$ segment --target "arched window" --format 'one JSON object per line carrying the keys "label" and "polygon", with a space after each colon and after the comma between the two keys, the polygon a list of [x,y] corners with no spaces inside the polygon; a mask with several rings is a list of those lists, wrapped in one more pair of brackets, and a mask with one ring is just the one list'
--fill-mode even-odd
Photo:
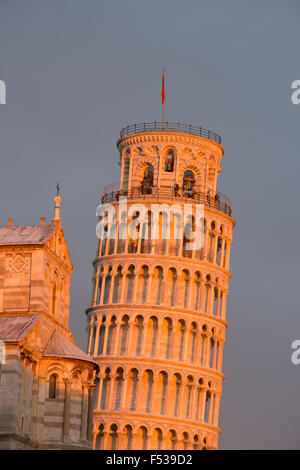
{"label": "arched window", "polygon": [[103,378],[103,383],[101,399],[100,408],[104,410],[107,406],[107,404],[109,393],[111,379],[110,376],[110,369],[108,368],[106,368],[104,377]]}
{"label": "arched window", "polygon": [[145,378],[147,386],[146,409],[145,407],[146,414],[150,412],[151,404],[151,399],[153,383],[154,382],[153,377],[153,371],[147,369]]}
{"label": "arched window", "polygon": [[138,444],[139,450],[146,450],[147,448],[148,434],[147,429],[143,426],[138,429],[137,437],[138,439]]}
{"label": "arched window", "polygon": [[187,170],[184,172],[183,181],[183,194],[187,196],[188,197],[193,197],[194,191],[195,182],[195,178],[194,174],[191,170]]}
{"label": "arched window", "polygon": [[153,434],[152,443],[153,441],[152,447],[153,449],[160,450],[162,445],[163,439],[163,437],[161,429],[157,428],[155,428]]}
{"label": "arched window", "polygon": [[174,416],[177,417],[178,415],[179,399],[180,395],[181,383],[182,383],[180,374],[177,374],[176,372],[174,379],[175,377],[175,395],[174,412]]}
{"label": "arched window", "polygon": [[174,170],[174,152],[170,149],[167,154],[165,162],[165,171],[168,172],[173,172]]}
{"label": "arched window", "polygon": [[52,374],[49,379],[49,398],[53,399],[57,397],[57,376],[56,374]]}
{"label": "arched window", "polygon": [[103,446],[104,434],[104,425],[102,424],[100,424],[98,431],[98,433],[96,437],[96,447],[95,445],[96,450],[101,450]]}
{"label": "arched window", "polygon": [[115,382],[116,380],[116,392],[115,405],[114,410],[117,411],[120,409],[122,392],[122,387],[124,379],[123,374],[123,370],[122,368],[118,368],[116,377]]}
{"label": "arched window", "polygon": [[112,424],[110,428],[110,448],[111,450],[115,450],[117,449],[118,435],[118,428],[116,424]]}
{"label": "arched window", "polygon": [[143,179],[141,185],[141,190],[142,194],[150,194],[152,193],[154,174],[152,165],[148,165],[144,172]]}
{"label": "arched window", "polygon": [[132,369],[129,374],[130,384],[130,392],[131,392],[129,396],[131,397],[130,404],[130,411],[135,411],[136,409],[137,388],[138,384],[138,373],[137,369]]}
{"label": "arched window", "polygon": [[129,425],[128,424],[125,428],[126,442],[126,450],[131,450],[133,435],[132,431],[132,427]]}

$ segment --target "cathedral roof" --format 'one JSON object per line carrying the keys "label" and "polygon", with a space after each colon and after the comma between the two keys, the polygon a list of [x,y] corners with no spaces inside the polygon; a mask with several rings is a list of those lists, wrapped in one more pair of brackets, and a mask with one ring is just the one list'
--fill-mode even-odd
{"label": "cathedral roof", "polygon": [[43,357],[52,357],[74,359],[81,360],[87,362],[94,363],[92,364],[98,365],[92,358],[82,351],[75,345],[54,331],[50,337],[46,346],[43,352]]}
{"label": "cathedral roof", "polygon": [[0,340],[7,341],[14,341],[23,339],[30,331],[39,319],[39,315],[21,315],[19,316],[6,316],[2,318],[0,316]]}
{"label": "cathedral roof", "polygon": [[0,245],[11,245],[42,244],[46,242],[57,229],[57,225],[35,225],[31,226],[0,226]]}

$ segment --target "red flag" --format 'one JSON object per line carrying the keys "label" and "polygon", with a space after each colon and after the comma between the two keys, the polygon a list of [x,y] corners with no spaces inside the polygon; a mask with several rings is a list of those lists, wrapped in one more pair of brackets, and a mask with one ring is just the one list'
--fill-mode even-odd
{"label": "red flag", "polygon": [[165,92],[164,77],[165,72],[163,68],[162,83],[162,90],[161,92],[162,104],[164,104],[165,98]]}

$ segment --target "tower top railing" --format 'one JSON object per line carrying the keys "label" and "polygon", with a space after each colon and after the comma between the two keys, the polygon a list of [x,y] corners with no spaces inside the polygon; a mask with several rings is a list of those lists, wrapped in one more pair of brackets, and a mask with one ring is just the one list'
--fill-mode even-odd
{"label": "tower top railing", "polygon": [[204,204],[204,206],[218,210],[230,216],[232,215],[231,202],[229,198],[225,194],[218,192],[214,193],[209,190],[205,192],[187,191],[180,187],[176,188],[177,185],[173,186],[167,186],[159,188],[154,187],[147,191],[143,190],[141,186],[133,187],[129,190],[119,190],[119,183],[114,183],[105,187],[102,192],[102,198],[101,200],[102,204],[110,203],[119,201],[122,196],[132,200],[135,199],[142,199],[146,201],[150,201],[154,198],[157,199],[186,202]]}
{"label": "tower top railing", "polygon": [[165,123],[161,122],[155,121],[150,123],[141,123],[137,124],[129,125],[123,128],[120,132],[120,139],[130,135],[138,133],[157,132],[174,132],[188,134],[206,138],[221,144],[221,137],[214,132],[204,128],[201,126],[197,126],[190,124],[183,124],[179,122],[175,123],[170,122],[166,121]]}

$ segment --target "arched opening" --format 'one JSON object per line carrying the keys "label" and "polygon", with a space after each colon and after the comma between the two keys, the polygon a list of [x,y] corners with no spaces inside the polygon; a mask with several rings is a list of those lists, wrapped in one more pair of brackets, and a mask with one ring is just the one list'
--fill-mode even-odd
{"label": "arched opening", "polygon": [[193,384],[193,378],[192,376],[188,376],[187,380],[186,389],[186,419],[190,419],[191,408],[192,406],[191,400]]}
{"label": "arched opening", "polygon": [[137,369],[131,369],[129,374],[130,388],[129,392],[130,402],[130,411],[135,411],[136,409],[137,390],[138,384],[138,373]]}
{"label": "arched opening", "polygon": [[175,430],[170,430],[167,435],[166,448],[169,450],[174,450],[176,449],[177,439],[177,434]]}
{"label": "arched opening", "polygon": [[98,429],[98,432],[96,437],[95,450],[99,450],[103,449],[104,439],[104,425],[102,424],[101,423]]}
{"label": "arched opening", "polygon": [[181,375],[177,373],[174,376],[175,395],[174,410],[174,416],[176,417],[178,416],[178,412],[180,399],[180,395],[182,383]]}
{"label": "arched opening", "polygon": [[199,437],[196,435],[195,434],[193,441],[193,450],[198,450],[199,448]]}
{"label": "arched opening", "polygon": [[197,325],[194,321],[191,326],[190,333],[189,335],[191,348],[189,348],[190,352],[190,360],[192,364],[194,363],[195,359],[196,342],[197,334]]}
{"label": "arched opening", "polygon": [[193,243],[195,239],[195,227],[194,216],[190,215],[188,215],[185,221],[183,237],[183,241],[182,254],[183,257],[192,258],[193,253],[192,246]]}
{"label": "arched opening", "polygon": [[151,194],[153,189],[154,171],[152,165],[148,165],[144,171],[142,183],[141,181],[141,193],[144,194]]}
{"label": "arched opening", "polygon": [[184,320],[179,320],[177,323],[177,330],[176,334],[177,338],[176,344],[178,341],[178,356],[177,356],[179,361],[183,361],[184,349],[184,341],[186,330],[186,325]]}
{"label": "arched opening", "polygon": [[158,326],[158,321],[157,317],[151,317],[150,320],[150,325],[152,335],[151,348],[151,354],[150,352],[151,357],[155,357],[156,353],[157,336]]}
{"label": "arched opening", "polygon": [[116,381],[116,390],[115,405],[114,410],[117,411],[120,409],[121,398],[122,394],[122,388],[124,379],[123,376],[123,370],[122,368],[118,368],[117,370]]}
{"label": "arched opening", "polygon": [[163,271],[162,267],[158,266],[157,266],[154,271],[153,282],[153,286],[152,284],[154,295],[155,295],[154,302],[158,305],[160,305],[162,296],[163,275]]}
{"label": "arched opening", "polygon": [[166,156],[165,163],[165,171],[168,172],[173,172],[174,170],[174,153],[172,149],[169,149]]}
{"label": "arched opening", "polygon": [[110,266],[106,277],[105,284],[104,296],[103,300],[103,304],[107,304],[109,300],[110,288],[111,288],[112,272],[112,267]]}
{"label": "arched opening", "polygon": [[126,450],[131,450],[132,444],[133,435],[132,431],[132,427],[130,425],[126,425],[125,428],[126,444],[125,446]]}
{"label": "arched opening", "polygon": [[143,317],[139,315],[140,316],[136,317],[135,322],[134,329],[135,327],[135,337],[136,339],[134,344],[136,344],[136,348],[135,353],[137,357],[139,357],[141,353],[141,349],[142,339],[144,327],[143,323],[144,321]]}
{"label": "arched opening", "polygon": [[117,449],[118,437],[118,429],[116,424],[112,424],[110,428],[110,435],[109,433],[110,439],[110,450],[115,450]]}
{"label": "arched opening", "polygon": [[151,250],[152,230],[153,225],[152,216],[152,212],[148,211],[146,216],[146,220],[144,222],[142,226],[141,243],[141,253],[145,253],[149,254]]}
{"label": "arched opening", "polygon": [[127,296],[126,301],[128,304],[132,302],[134,281],[135,279],[135,269],[133,265],[130,265],[128,269],[127,280]]}
{"label": "arched opening", "polygon": [[143,426],[138,429],[137,437],[138,439],[138,448],[142,450],[147,450],[148,433],[147,429]]}
{"label": "arched opening", "polygon": [[195,178],[195,177],[194,173],[190,170],[186,170],[184,173],[183,180],[183,195],[188,197],[192,197],[194,196]]}
{"label": "arched opening", "polygon": [[166,403],[167,387],[168,381],[168,377],[167,373],[163,371],[159,373],[158,382],[159,393],[160,403],[160,414],[163,415],[165,414]]}
{"label": "arched opening", "polygon": [[211,394],[210,390],[207,390],[206,393],[205,407],[204,420],[207,424],[208,423],[209,415],[209,411],[211,399]]}
{"label": "arched opening", "polygon": [[149,413],[151,408],[151,404],[152,390],[154,380],[153,377],[153,371],[151,370],[146,370],[144,379],[146,383],[147,390],[146,399],[146,405],[145,409],[146,413]]}
{"label": "arched opening", "polygon": [[117,252],[119,253],[123,253],[125,250],[126,242],[128,234],[127,231],[127,216],[126,212],[122,212],[121,217],[121,221],[119,225],[118,235]]}
{"label": "arched opening", "polygon": [[162,446],[163,437],[162,430],[158,428],[155,428],[153,432],[152,442],[152,446],[151,446],[153,450],[160,450]]}
{"label": "arched opening", "polygon": [[116,330],[116,318],[114,315],[111,320],[111,323],[109,327],[108,333],[108,337],[107,346],[106,355],[110,355],[112,353],[111,349],[114,342]]}
{"label": "arched opening", "polygon": [[53,399],[56,398],[57,398],[57,374],[52,374],[49,378],[49,398]]}
{"label": "arched opening", "polygon": [[189,438],[189,436],[187,432],[184,432],[182,435],[182,448],[183,450],[187,450],[188,446]]}
{"label": "arched opening", "polygon": [[169,359],[170,355],[171,348],[172,328],[172,322],[171,318],[168,317],[163,319],[161,331],[160,353],[160,356],[166,359]]}
{"label": "arched opening", "polygon": [[210,313],[210,306],[209,304],[211,288],[211,282],[210,275],[207,275],[206,277],[205,292],[204,306],[204,310],[206,313]]}
{"label": "arched opening", "polygon": [[148,266],[144,265],[141,269],[141,272],[139,276],[139,282],[138,297],[140,301],[136,303],[146,304],[147,294],[147,290],[149,279],[149,270]]}
{"label": "arched opening", "polygon": [[195,311],[198,311],[200,308],[200,294],[201,280],[201,276],[199,272],[196,272],[195,275],[194,279],[194,283],[195,305]]}
{"label": "arched opening", "polygon": [[122,319],[121,329],[122,333],[121,342],[120,354],[121,356],[125,355],[127,344],[127,339],[129,327],[129,319],[128,315],[124,315]]}
{"label": "arched opening", "polygon": [[204,324],[202,328],[201,341],[201,345],[200,360],[200,364],[201,366],[205,366],[205,349],[207,337],[206,334],[207,328]]}
{"label": "arched opening", "polygon": [[122,276],[123,278],[122,271],[122,266],[118,266],[117,270],[117,274],[115,275],[114,288],[113,293],[113,297],[112,302],[115,303],[119,303],[121,299],[120,298],[121,289],[122,281]]}
{"label": "arched opening", "polygon": [[111,383],[110,370],[108,367],[105,371],[105,374],[103,380],[102,393],[101,397],[100,408],[104,410],[105,409],[107,408],[107,405],[109,393],[110,383]]}
{"label": "arched opening", "polygon": [[201,395],[202,391],[203,379],[200,378],[198,382],[196,398],[196,406],[195,419],[196,421],[200,419],[200,411]]}
{"label": "arched opening", "polygon": [[[98,352],[98,356],[102,355],[104,353],[103,348],[104,344],[105,330],[105,318],[103,315],[102,320],[102,322],[100,327],[99,336]],[[96,353],[97,355],[97,352]]]}

